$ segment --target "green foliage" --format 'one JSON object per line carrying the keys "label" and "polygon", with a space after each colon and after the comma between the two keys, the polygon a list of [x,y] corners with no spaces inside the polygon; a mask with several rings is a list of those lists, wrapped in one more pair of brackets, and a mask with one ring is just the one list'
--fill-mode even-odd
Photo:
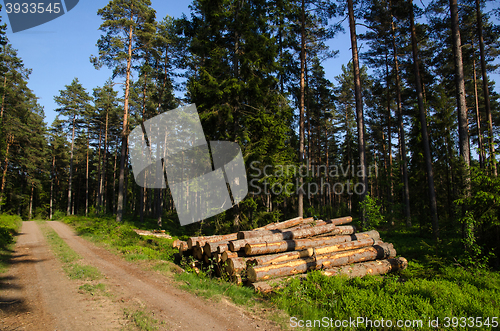
{"label": "green foliage", "polygon": [[[296,279],[292,280],[289,286],[280,291],[272,299],[279,307],[287,311],[290,315],[312,320],[327,317],[337,320],[346,320],[362,317],[373,320],[380,319],[396,321],[401,320],[423,321],[423,329],[429,329],[428,321],[437,317],[443,322],[445,317],[456,316],[470,316],[495,317],[500,313],[500,306],[496,298],[500,293],[500,277],[497,273],[483,272],[477,272],[471,273],[460,268],[452,267],[447,267],[443,269],[430,280],[413,276],[412,264],[402,276],[392,275],[383,277],[377,276],[367,276],[363,278],[331,277],[322,276],[320,272],[313,272],[304,280]],[[372,329],[363,325],[357,325],[359,330]],[[316,330],[321,328],[311,328]]]}
{"label": "green foliage", "polygon": [[15,236],[18,232],[22,224],[22,220],[19,216],[15,215],[0,214],[0,274],[6,271],[12,253],[11,249],[13,245],[15,240]]}
{"label": "green foliage", "polygon": [[61,220],[66,216],[65,213],[60,210],[56,210],[53,214],[52,216],[52,220],[55,221],[59,221]]}
{"label": "green foliage", "polygon": [[15,215],[0,214],[0,249],[5,249],[14,242],[14,237],[19,229],[21,225],[22,220],[19,216]]}
{"label": "green foliage", "polygon": [[360,208],[364,209],[366,219],[366,223],[365,230],[371,230],[376,228],[384,223],[384,217],[380,211],[381,207],[380,203],[377,198],[373,198],[369,195],[366,195],[364,200],[360,204]]}
{"label": "green foliage", "polygon": [[467,214],[459,220],[463,224],[464,232],[464,240],[465,250],[460,259],[461,262],[468,266],[483,268],[491,265],[500,250],[500,244],[496,235],[500,228],[500,178],[494,176],[477,167],[472,167],[471,171],[472,191],[470,196],[456,200],[456,205],[467,207]]}

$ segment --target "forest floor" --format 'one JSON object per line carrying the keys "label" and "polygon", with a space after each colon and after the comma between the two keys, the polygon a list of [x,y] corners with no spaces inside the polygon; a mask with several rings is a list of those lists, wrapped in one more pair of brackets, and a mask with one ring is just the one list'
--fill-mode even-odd
{"label": "forest floor", "polygon": [[[165,330],[279,330],[278,324],[266,319],[261,313],[236,306],[225,299],[217,301],[205,299],[179,289],[172,278],[147,268],[139,263],[129,262],[101,247],[95,245],[80,237],[66,224],[55,221],[43,223],[31,221],[24,222],[18,236],[8,271],[0,275],[0,330],[87,330],[133,330],[138,328],[142,330],[156,329]],[[80,266],[97,269],[101,276],[96,279],[75,276],[71,277],[71,270],[76,270],[75,264],[69,264],[56,257],[56,253],[44,234],[54,229],[57,234],[78,256],[78,270],[88,270]],[[148,319],[145,315],[154,317]]]}

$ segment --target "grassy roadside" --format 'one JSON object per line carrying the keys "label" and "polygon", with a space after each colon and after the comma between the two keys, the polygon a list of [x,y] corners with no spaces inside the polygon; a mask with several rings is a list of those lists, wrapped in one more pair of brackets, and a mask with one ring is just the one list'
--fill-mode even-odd
{"label": "grassy roadside", "polygon": [[[392,326],[384,329],[412,330],[417,328],[424,330],[437,329],[429,324],[439,318],[439,330],[447,327],[458,330],[475,329],[494,330],[500,316],[500,276],[498,272],[473,267],[465,268],[449,258],[446,253],[453,249],[460,249],[459,242],[435,243],[430,240],[422,239],[417,230],[402,230],[380,231],[383,239],[394,244],[398,254],[409,259],[409,268],[397,274],[383,276],[369,276],[362,279],[350,279],[339,277],[325,277],[315,271],[305,280],[295,279],[284,289],[263,299],[248,289],[211,278],[205,274],[198,275],[190,272],[175,273],[176,267],[165,261],[172,261],[173,251],[169,246],[173,240],[140,237],[131,231],[134,227],[148,229],[156,228],[155,222],[140,224],[128,221],[118,225],[112,219],[100,219],[77,217],[71,217],[64,220],[76,228],[79,233],[94,241],[104,243],[131,260],[147,260],[152,269],[173,275],[182,288],[204,297],[216,298],[229,298],[232,302],[252,307],[261,304],[266,307],[278,307],[290,316],[281,317],[281,324],[290,327],[297,326],[300,330],[301,320],[307,327],[307,320],[311,321],[310,330],[324,329],[326,324],[335,328],[335,323],[358,318],[372,321],[391,320]],[[347,330],[354,329],[358,330],[373,329],[367,322],[337,328]],[[399,319],[410,324],[398,328],[395,324]],[[464,321],[452,317],[469,319]],[[472,325],[471,317],[476,318]]]}
{"label": "grassy roadside", "polygon": [[13,252],[13,248],[15,243],[15,237],[20,229],[22,224],[22,220],[19,216],[15,215],[0,214],[0,274],[5,272],[8,270],[9,262]]}
{"label": "grassy roadside", "polygon": [[[399,255],[405,257],[410,261],[407,269],[395,274],[383,276],[367,276],[361,279],[349,279],[345,277],[325,277],[318,272],[310,273],[306,280],[292,280],[288,286],[269,299],[291,315],[304,322],[318,320],[325,323],[311,323],[311,330],[321,330],[326,325],[340,326],[343,321],[359,320],[360,324],[346,324],[338,329],[367,330],[371,329],[424,330],[448,329],[461,330],[488,330],[497,329],[496,325],[500,326],[500,273],[478,268],[464,268],[445,254],[455,247],[460,248],[456,243],[434,243],[430,240],[421,239],[416,230],[399,229],[390,233],[381,231],[382,239],[393,243]],[[379,324],[382,319],[386,321],[378,327],[370,322]],[[403,321],[401,327],[397,327],[398,321]],[[439,326],[435,327],[437,320]]]}
{"label": "grassy roadside", "polygon": [[173,239],[141,236],[135,233],[132,229],[142,229],[149,230],[157,228],[155,220],[149,219],[142,223],[126,218],[123,223],[117,224],[114,217],[102,217],[98,218],[77,216],[62,217],[63,222],[70,225],[83,237],[99,245],[103,246],[121,255],[127,260],[139,262],[148,269],[159,272],[168,277],[172,278],[179,287],[202,297],[216,301],[225,299],[260,315],[265,312],[266,318],[273,320],[284,327],[288,316],[283,316],[283,312],[275,309],[275,305],[249,288],[226,282],[216,278],[212,278],[207,274],[202,272],[199,274],[192,272],[181,263],[186,272],[174,263],[174,255],[179,250],[172,248],[172,244],[175,239],[187,240],[188,236],[179,230],[171,232]]}
{"label": "grassy roadside", "polygon": [[[107,289],[105,284],[99,281],[104,278],[98,268],[84,264],[80,261],[81,257],[66,244],[53,229],[50,228],[44,221],[40,221],[39,224],[42,232],[56,257],[63,265],[63,270],[70,279],[83,281],[83,284],[79,286],[79,293],[95,296],[104,296],[111,297],[112,293]],[[140,309],[133,309],[125,308],[123,316],[133,324],[124,327],[124,330],[133,330],[146,331],[157,330],[158,321],[151,317],[149,313]]]}

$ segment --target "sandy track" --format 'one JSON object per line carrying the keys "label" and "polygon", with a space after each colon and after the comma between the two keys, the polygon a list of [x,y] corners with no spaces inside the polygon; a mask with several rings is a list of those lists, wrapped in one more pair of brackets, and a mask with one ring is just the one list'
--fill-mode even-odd
{"label": "sandy track", "polygon": [[7,273],[1,275],[0,288],[0,330],[112,330],[120,327],[120,319],[123,314],[119,307],[107,306],[78,293],[78,284],[68,278],[64,273],[60,264],[49,249],[45,240],[36,222],[24,222],[14,252],[11,267]]}
{"label": "sandy track", "polygon": [[73,285],[61,271],[61,267],[49,251],[37,225],[33,222],[24,222],[21,235],[16,246],[16,255],[14,259],[25,259],[23,250],[30,252],[30,259],[37,262],[13,264],[12,284],[18,283],[19,287],[17,295],[30,313],[24,315],[37,315],[36,320],[45,323],[38,328],[25,330],[87,330],[90,322],[94,323],[90,330],[111,329],[121,324],[116,312],[121,310],[120,303],[136,303],[154,313],[155,318],[164,322],[161,328],[168,330],[277,330],[276,324],[252,315],[246,311],[226,302],[215,302],[208,301],[174,287],[167,278],[157,273],[145,271],[113,254],[77,236],[69,226],[59,222],[47,222],[70,247],[84,258],[82,263],[92,265],[98,268],[106,278],[103,282],[110,288],[116,298],[115,305],[104,305],[100,316],[90,308],[90,316],[82,315],[82,295],[77,293],[77,286]]}

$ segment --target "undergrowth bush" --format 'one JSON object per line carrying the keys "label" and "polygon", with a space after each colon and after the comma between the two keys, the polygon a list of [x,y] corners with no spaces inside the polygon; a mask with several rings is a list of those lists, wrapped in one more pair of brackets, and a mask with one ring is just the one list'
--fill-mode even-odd
{"label": "undergrowth bush", "polygon": [[96,217],[70,216],[62,218],[65,223],[70,224],[75,228],[78,234],[88,238],[95,242],[110,246],[124,254],[128,260],[166,260],[173,261],[173,255],[178,251],[172,247],[173,239],[169,239],[152,237],[144,237],[137,234],[133,229],[142,229],[151,230],[156,224],[151,221],[144,223],[138,223],[131,220],[125,220],[121,223],[117,223],[113,216]]}
{"label": "undergrowth bush", "polygon": [[22,223],[22,219],[16,215],[10,215],[2,214],[0,217],[0,249],[4,249],[8,246],[14,242],[14,237],[20,227]]}

